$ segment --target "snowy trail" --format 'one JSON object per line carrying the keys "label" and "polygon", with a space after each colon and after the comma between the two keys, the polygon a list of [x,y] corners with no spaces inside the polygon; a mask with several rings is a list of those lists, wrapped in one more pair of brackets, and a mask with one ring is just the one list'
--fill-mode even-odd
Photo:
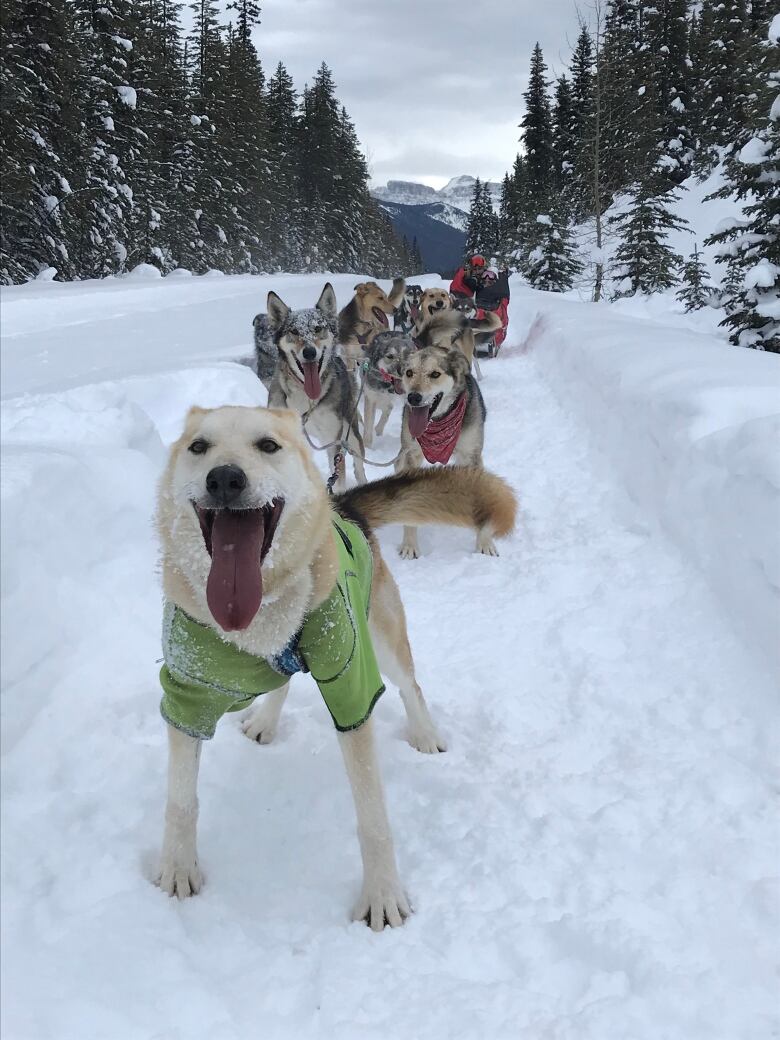
{"label": "snowy trail", "polygon": [[[383,532],[385,555],[402,588],[420,682],[451,749],[441,757],[420,756],[403,742],[401,703],[390,688],[376,710],[384,774],[401,869],[417,912],[404,929],[377,935],[346,920],[360,870],[350,799],[331,725],[312,685],[297,678],[275,745],[254,747],[229,717],[202,756],[200,847],[207,883],[200,897],[178,905],[149,885],[160,836],[165,759],[155,677],[159,646],[159,595],[153,577],[155,550],[148,517],[163,451],[189,403],[262,401],[262,389],[245,368],[207,362],[226,355],[212,331],[255,298],[255,279],[238,304],[234,289],[199,303],[195,319],[165,358],[169,373],[134,378],[143,359],[120,363],[109,384],[45,397],[11,397],[5,406],[4,537],[4,642],[14,648],[4,668],[4,1028],[12,1040],[243,1040],[247,1037],[508,1040],[522,1036],[569,1040],[755,1040],[776,1035],[774,874],[778,873],[772,747],[776,692],[767,669],[744,645],[699,573],[643,515],[577,418],[563,410],[548,380],[554,359],[533,338],[521,345],[535,313],[532,294],[514,303],[513,345],[485,368],[488,467],[508,478],[520,495],[522,525],[497,560],[473,556],[470,534],[422,531],[423,559],[402,562],[395,553],[400,531]],[[45,507],[53,493],[68,505],[68,528]],[[17,394],[36,383],[17,355]],[[112,325],[118,352],[133,350],[120,323]],[[373,450],[390,457],[394,439],[386,435]],[[313,283],[289,278],[304,301]],[[74,369],[92,370],[75,347]],[[151,310],[139,329],[155,335]]]}

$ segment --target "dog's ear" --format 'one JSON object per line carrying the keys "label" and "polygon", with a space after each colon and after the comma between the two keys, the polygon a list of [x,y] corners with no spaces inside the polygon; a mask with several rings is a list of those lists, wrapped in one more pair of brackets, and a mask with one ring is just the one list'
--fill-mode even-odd
{"label": "dog's ear", "polygon": [[337,303],[335,293],[331,283],[328,282],[324,287],[320,296],[316,304],[316,308],[330,318],[336,318],[337,314]]}
{"label": "dog's ear", "polygon": [[269,291],[267,299],[267,311],[269,322],[274,329],[278,329],[282,324],[290,313],[290,309],[275,292]]}

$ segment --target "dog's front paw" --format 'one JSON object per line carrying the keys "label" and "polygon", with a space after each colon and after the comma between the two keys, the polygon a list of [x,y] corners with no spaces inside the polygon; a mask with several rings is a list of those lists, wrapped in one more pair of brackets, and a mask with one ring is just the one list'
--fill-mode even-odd
{"label": "dog's front paw", "polygon": [[478,537],[476,547],[478,552],[484,555],[498,557],[499,555],[497,548],[492,538],[483,535]]}
{"label": "dog's front paw", "polygon": [[425,754],[435,754],[439,752],[445,752],[447,748],[446,742],[439,736],[434,728],[409,729],[409,743],[418,751]]}
{"label": "dog's front paw", "polygon": [[362,893],[352,912],[352,920],[363,921],[374,931],[381,931],[385,926],[400,927],[413,912],[398,878],[393,879],[364,884]]}
{"label": "dog's front paw", "polygon": [[410,560],[419,558],[419,551],[416,545],[410,545],[406,543],[402,543],[398,551],[401,558]]}
{"label": "dog's front paw", "polygon": [[179,862],[164,856],[156,883],[162,891],[171,897],[175,896],[181,900],[199,893],[203,882],[201,871],[196,861],[189,863]]}
{"label": "dog's front paw", "polygon": [[251,740],[260,744],[269,744],[274,740],[276,733],[276,719],[270,720],[262,711],[258,711],[243,720],[241,724],[244,734]]}

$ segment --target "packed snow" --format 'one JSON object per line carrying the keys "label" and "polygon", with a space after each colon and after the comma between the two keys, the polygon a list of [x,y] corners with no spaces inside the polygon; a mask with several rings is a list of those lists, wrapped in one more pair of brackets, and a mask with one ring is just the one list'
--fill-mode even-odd
{"label": "packed snow", "polygon": [[[314,304],[323,276],[153,278],[140,270],[135,277],[71,284],[39,281],[2,291],[2,505],[3,1031],[10,1040],[299,1040],[518,1040],[756,1040],[778,1035],[777,958],[776,674],[770,660],[780,585],[778,554],[778,370],[775,357],[727,346],[706,315],[683,315],[663,297],[602,307],[513,285],[510,334],[499,358],[482,363],[487,408],[486,464],[516,487],[522,512],[518,530],[495,559],[473,555],[471,534],[434,528],[421,532],[422,559],[398,559],[399,529],[382,532],[384,554],[402,589],[420,682],[450,748],[444,756],[421,756],[403,742],[401,702],[390,688],[376,708],[380,754],[400,866],[416,912],[404,928],[376,935],[347,918],[361,872],[352,808],[333,728],[314,684],[297,676],[275,744],[254,746],[229,716],[202,754],[200,852],[207,883],[199,897],[178,904],[152,885],[162,828],[167,742],[158,712],[161,604],[152,516],[156,480],[189,405],[262,404],[266,392],[241,359],[251,351],[252,319],[271,287],[294,307]],[[370,454],[391,459],[397,444],[398,416]],[[332,277],[341,304],[359,277]]]}

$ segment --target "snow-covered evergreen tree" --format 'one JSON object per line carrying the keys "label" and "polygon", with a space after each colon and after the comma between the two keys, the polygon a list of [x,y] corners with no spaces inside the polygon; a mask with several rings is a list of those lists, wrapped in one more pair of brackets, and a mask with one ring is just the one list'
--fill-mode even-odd
{"label": "snow-covered evergreen tree", "polygon": [[685,228],[685,222],[673,214],[670,207],[674,197],[673,189],[658,193],[649,179],[634,185],[628,197],[628,204],[622,212],[610,218],[610,222],[620,236],[620,244],[615,253],[612,270],[613,294],[615,299],[640,293],[649,294],[669,289],[677,282],[677,271],[683,260],[669,245],[667,241],[670,231]]}
{"label": "snow-covered evergreen tree", "polygon": [[558,206],[565,205],[569,211],[573,208],[573,201],[575,146],[575,120],[571,87],[566,75],[561,75],[556,82],[555,96],[552,117],[553,133],[552,144],[556,183],[555,187],[558,198]]}
{"label": "snow-covered evergreen tree", "polygon": [[676,295],[677,300],[684,304],[686,312],[701,309],[709,304],[713,297],[713,290],[710,284],[707,269],[696,244],[694,244],[694,250],[682,268],[681,277],[681,286]]}
{"label": "snow-covered evergreen tree", "polygon": [[728,263],[726,316],[722,324],[731,330],[731,338],[734,343],[780,353],[780,74],[777,70],[780,51],[780,16],[776,15],[769,28],[769,40],[759,74],[755,100],[752,105],[752,133],[739,150],[732,153],[727,166],[729,180],[724,190],[748,202],[742,219],[713,235],[709,241],[719,246],[719,258]]}
{"label": "snow-covered evergreen tree", "polygon": [[664,174],[674,185],[679,183],[689,174],[694,155],[693,133],[691,126],[688,55],[688,32],[687,11],[690,0],[654,0],[654,4],[647,9],[645,17],[647,45],[652,57],[653,98],[656,108],[656,124],[660,133],[660,157]]}
{"label": "snow-covered evergreen tree", "polygon": [[488,258],[492,256],[496,246],[496,225],[489,188],[478,177],[474,184],[466,231],[466,241],[465,250],[468,255],[480,254]]}
{"label": "snow-covered evergreen tree", "polygon": [[536,222],[538,226],[537,243],[531,251],[524,268],[525,277],[534,288],[555,292],[563,292],[572,288],[575,279],[582,269],[582,265],[577,256],[571,237],[569,228],[564,219],[544,214],[537,217]]}
{"label": "snow-covered evergreen tree", "polygon": [[63,278],[71,277],[78,272],[69,253],[78,229],[77,213],[72,205],[74,190],[78,188],[72,172],[79,156],[81,137],[78,108],[74,103],[81,93],[71,8],[54,0],[10,0],[0,6],[2,37],[2,63],[0,71],[0,281],[19,281],[36,275],[45,268],[55,268]]}
{"label": "snow-covered evergreen tree", "polygon": [[525,187],[523,207],[527,214],[536,214],[547,210],[555,189],[553,151],[553,133],[551,108],[548,93],[547,69],[541,48],[537,42],[532,53],[528,86],[523,96],[525,101],[525,113],[522,120],[522,139],[525,149],[524,171],[525,175]]}

